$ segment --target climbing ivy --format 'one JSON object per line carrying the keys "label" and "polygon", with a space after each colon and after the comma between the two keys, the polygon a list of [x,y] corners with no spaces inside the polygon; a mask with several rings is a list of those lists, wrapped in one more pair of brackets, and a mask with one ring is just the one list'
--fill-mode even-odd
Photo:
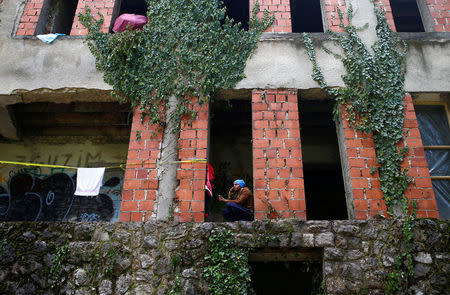
{"label": "climbing ivy", "polygon": [[241,25],[226,17],[222,0],[213,1],[207,0],[181,0],[177,1],[169,0],[147,1],[148,9],[147,13],[148,23],[140,30],[130,30],[114,34],[103,33],[100,29],[104,19],[101,15],[95,19],[87,5],[85,13],[79,13],[80,22],[88,29],[87,41],[90,49],[96,59],[96,67],[104,73],[104,80],[114,88],[113,94],[121,101],[129,101],[134,106],[140,106],[144,116],[148,116],[154,124],[166,125],[162,106],[167,106],[168,98],[173,95],[178,98],[177,109],[171,119],[178,123],[183,116],[194,118],[196,114],[192,107],[191,97],[198,97],[200,105],[208,101],[213,93],[219,89],[233,88],[244,76],[243,72],[248,58],[256,47],[260,36],[273,22],[273,17],[264,10],[264,16],[261,20],[256,15],[259,11],[259,3],[255,2],[248,31],[243,30]]}
{"label": "climbing ivy", "polygon": [[248,250],[241,248],[235,246],[233,242],[233,234],[228,230],[223,231],[212,229],[209,241],[210,244],[208,253],[205,257],[204,277],[208,283],[210,293],[216,295],[241,294],[252,294],[250,267],[248,263]]}
{"label": "climbing ivy", "polygon": [[[314,47],[309,34],[303,34],[308,55],[313,65],[313,79],[332,97],[336,100],[334,111],[335,116],[339,117],[342,106],[346,109],[347,119],[351,126],[364,133],[372,133],[378,162],[380,165],[379,172],[382,192],[390,215],[394,215],[394,205],[400,205],[403,213],[408,211],[408,204],[404,192],[410,182],[406,170],[401,170],[401,164],[404,159],[407,150],[398,146],[403,139],[404,103],[403,105],[404,92],[406,44],[400,41],[395,33],[391,31],[385,20],[384,12],[374,5],[377,18],[376,34],[378,38],[372,47],[373,53],[367,48],[358,36],[358,28],[352,25],[352,6],[348,7],[348,24],[343,23],[343,14],[339,9],[340,26],[346,33],[329,32],[333,41],[342,48],[343,54],[333,54],[340,58],[346,70],[346,74],[342,76],[345,86],[341,88],[332,88],[327,85],[316,59]],[[403,46],[403,50],[398,49]]]}
{"label": "climbing ivy", "polygon": [[61,274],[61,268],[66,259],[69,244],[68,240],[65,240],[63,244],[55,249],[55,251],[50,270],[50,274],[54,277],[54,280],[51,286],[52,289],[56,287],[60,282]]}
{"label": "climbing ivy", "polygon": [[377,23],[376,30],[377,40],[372,47],[372,52],[366,47],[358,35],[358,31],[364,28],[356,28],[352,23],[353,10],[350,4],[347,12],[348,22],[344,22],[343,14],[339,9],[340,27],[344,33],[329,32],[332,41],[342,49],[341,53],[335,53],[325,47],[325,51],[340,59],[345,67],[346,72],[342,77],[345,86],[341,88],[335,88],[328,86],[318,64],[313,43],[308,34],[303,34],[306,49],[313,66],[312,78],[336,101],[334,111],[335,119],[341,117],[341,109],[345,109],[346,119],[352,127],[366,134],[372,134],[379,168],[373,166],[372,173],[378,169],[382,192],[389,216],[403,218],[403,240],[405,248],[398,256],[395,270],[388,274],[386,289],[387,294],[393,294],[398,291],[407,290],[408,277],[412,275],[413,264],[411,255],[415,216],[414,211],[409,214],[409,202],[405,195],[405,191],[411,181],[407,175],[407,170],[401,167],[407,152],[407,148],[400,147],[403,140],[404,104],[405,58],[407,50],[406,42],[400,41],[396,34],[390,30],[385,18],[384,10],[378,8],[377,4],[373,2]]}

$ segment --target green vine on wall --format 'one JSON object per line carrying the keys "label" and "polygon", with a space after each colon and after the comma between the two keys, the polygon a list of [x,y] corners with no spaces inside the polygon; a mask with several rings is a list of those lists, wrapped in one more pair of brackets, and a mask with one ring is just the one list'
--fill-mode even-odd
{"label": "green vine on wall", "polygon": [[[408,203],[404,193],[410,182],[407,171],[400,168],[405,157],[407,150],[397,146],[403,139],[404,103],[404,91],[406,44],[400,41],[395,33],[391,31],[385,20],[384,12],[374,5],[377,18],[376,32],[378,39],[372,47],[373,53],[366,47],[358,35],[358,28],[352,25],[352,7],[348,8],[348,25],[343,24],[343,13],[339,11],[341,22],[340,26],[346,33],[329,32],[334,43],[342,48],[343,54],[333,54],[340,58],[346,70],[346,74],[342,76],[345,86],[341,88],[332,88],[327,85],[316,59],[314,47],[311,38],[307,33],[303,35],[308,54],[313,66],[313,79],[332,97],[336,100],[334,114],[339,118],[341,107],[345,107],[347,119],[351,126],[360,131],[372,135],[375,145],[377,160],[380,165],[379,172],[382,192],[390,215],[395,216],[394,205],[400,205],[403,213],[408,211]],[[398,50],[401,44],[405,50]]]}
{"label": "green vine on wall", "polygon": [[222,1],[199,0],[195,1],[185,0],[176,1],[170,0],[147,1],[148,9],[147,14],[148,22],[142,30],[128,30],[120,33],[112,34],[100,32],[103,16],[96,20],[91,14],[90,10],[86,5],[86,12],[79,14],[80,21],[88,29],[87,42],[91,51],[95,57],[97,68],[104,73],[104,80],[114,88],[113,94],[121,101],[130,101],[133,107],[140,106],[144,116],[148,116],[152,123],[164,127],[167,122],[164,117],[163,106],[167,106],[169,96],[178,97],[178,103],[175,114],[170,119],[175,121],[178,128],[181,118],[189,117],[194,120],[195,115],[190,97],[198,97],[200,105],[208,101],[213,93],[219,89],[232,89],[244,76],[243,72],[248,58],[255,49],[260,36],[272,23],[274,18],[264,11],[264,16],[261,20],[256,15],[259,11],[259,3],[255,2],[248,31],[243,30],[241,25],[226,17]]}
{"label": "green vine on wall", "polygon": [[65,240],[63,244],[55,249],[55,251],[50,270],[50,274],[54,277],[54,281],[51,286],[51,288],[55,288],[60,282],[61,276],[61,268],[66,259],[69,244],[68,240]]}
{"label": "green vine on wall", "polygon": [[372,134],[379,168],[373,166],[372,173],[379,169],[379,177],[385,203],[389,216],[403,218],[403,240],[406,248],[397,258],[396,270],[389,274],[386,288],[387,294],[393,294],[398,291],[406,290],[408,283],[408,276],[412,276],[412,264],[411,247],[413,238],[415,213],[409,214],[409,202],[405,195],[405,191],[411,181],[407,174],[407,170],[401,167],[408,150],[400,146],[403,140],[404,104],[405,59],[407,50],[406,43],[399,40],[398,36],[390,30],[385,18],[384,10],[378,8],[377,4],[373,2],[377,23],[376,30],[377,40],[372,47],[373,53],[366,47],[358,35],[360,29],[351,24],[353,13],[351,4],[348,9],[348,25],[344,21],[343,13],[339,10],[340,26],[344,33],[329,32],[332,41],[341,49],[341,53],[335,53],[325,47],[325,51],[340,59],[347,71],[342,77],[345,87],[335,88],[328,86],[318,64],[313,43],[309,35],[305,33],[303,37],[308,54],[313,66],[312,78],[336,101],[334,112],[335,119],[340,118],[342,107],[346,112],[346,119],[353,128],[367,134]]}
{"label": "green vine on wall", "polygon": [[210,293],[216,295],[239,294],[243,295],[247,294],[251,294],[251,271],[248,262],[248,257],[249,253],[247,249],[240,248],[235,246],[233,240],[233,234],[228,230],[223,231],[212,229],[209,240],[210,244],[208,253],[205,257],[204,277],[208,283]]}

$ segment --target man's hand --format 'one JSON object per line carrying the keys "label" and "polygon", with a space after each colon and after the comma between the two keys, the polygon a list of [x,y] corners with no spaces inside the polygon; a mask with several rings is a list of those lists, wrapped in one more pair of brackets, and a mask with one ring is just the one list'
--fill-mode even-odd
{"label": "man's hand", "polygon": [[218,197],[219,201],[224,202],[228,201],[221,196],[223,195],[218,195]]}

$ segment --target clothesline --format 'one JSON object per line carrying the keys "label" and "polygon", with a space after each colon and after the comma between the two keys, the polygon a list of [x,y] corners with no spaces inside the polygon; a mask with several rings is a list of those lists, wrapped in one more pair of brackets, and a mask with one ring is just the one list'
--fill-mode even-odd
{"label": "clothesline", "polygon": [[[77,169],[82,167],[67,166],[46,164],[34,163],[24,162],[8,161],[0,161],[0,164],[6,164],[15,165],[28,166],[43,167],[54,168],[73,169]],[[119,168],[125,170],[126,166],[129,165],[138,165],[151,164],[155,164],[157,163],[153,161],[143,160],[142,162],[134,163],[120,164],[122,165],[103,167],[106,169],[115,169]],[[191,160],[173,161],[167,161],[159,162],[159,164],[164,164],[187,163],[207,163],[207,159],[189,159]]]}

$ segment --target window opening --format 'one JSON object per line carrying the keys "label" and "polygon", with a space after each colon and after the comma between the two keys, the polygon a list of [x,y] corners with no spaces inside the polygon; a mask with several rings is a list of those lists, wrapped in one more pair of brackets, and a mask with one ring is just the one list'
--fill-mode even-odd
{"label": "window opening", "polygon": [[221,212],[225,205],[223,202],[218,201],[217,197],[218,193],[226,197],[229,190],[233,185],[233,181],[237,179],[244,179],[246,187],[253,191],[252,164],[252,142],[251,102],[250,99],[243,100],[239,99],[227,100],[229,101],[218,100],[211,104],[210,127],[210,147],[209,162],[213,167],[215,174],[214,186],[213,191],[214,195],[210,200],[206,195],[205,211],[209,213],[206,221],[223,221]]}
{"label": "window opening", "polygon": [[304,176],[306,200],[307,219],[312,220],[348,219],[345,194],[336,129],[334,121],[332,119],[332,102],[327,100],[299,100],[299,110]]}
{"label": "window opening", "polygon": [[226,16],[227,16],[232,19],[237,23],[241,23],[242,27],[244,30],[248,30],[249,26],[249,14],[250,16],[249,7],[249,1],[237,0],[224,0],[224,5],[226,8]]}
{"label": "window opening", "polygon": [[38,103],[16,104],[12,107],[18,131],[22,136],[72,136],[74,137],[85,136],[106,137],[108,142],[128,142],[129,140],[131,126],[130,121],[130,108],[129,104],[120,104],[115,102],[109,103],[85,102],[76,102],[68,104],[60,104],[48,102],[40,102]]}
{"label": "window opening", "polygon": [[[118,166],[126,162],[131,126],[131,105],[114,102],[76,102],[68,103],[34,102],[11,105],[16,124],[21,134],[20,141],[0,140],[0,160],[33,163],[47,165],[59,165],[75,167],[112,167],[105,170],[99,194],[95,196],[75,196],[77,180],[77,170],[54,167],[38,166],[0,165],[0,202],[0,222],[9,221],[83,221],[87,222],[102,221],[112,222],[119,221],[124,173]],[[100,92],[96,91],[90,94],[99,97]]]}
{"label": "window opening", "polygon": [[397,32],[425,32],[424,27],[419,9],[416,0],[390,0],[390,3],[394,20],[395,25]]}
{"label": "window opening", "polygon": [[120,2],[120,8],[119,15],[124,13],[137,14],[142,15],[146,15],[147,9],[147,5],[146,0],[123,0],[121,1]]}
{"label": "window opening", "polygon": [[307,1],[297,0],[290,0],[291,13],[292,27],[292,32],[296,33],[305,32],[324,32],[321,7],[320,0],[311,0]]}
{"label": "window opening", "polygon": [[444,105],[416,105],[415,108],[420,131],[423,144],[434,191],[439,214],[442,219],[450,219],[450,130],[448,116]]}
{"label": "window opening", "polygon": [[112,29],[114,25],[114,23],[117,18],[118,17],[123,14],[133,14],[142,15],[146,16],[148,7],[147,4],[146,0],[117,0],[114,8],[112,20],[110,26],[110,32],[112,32]]}
{"label": "window opening", "polygon": [[71,30],[78,2],[78,0],[45,0],[35,31],[35,35],[53,33],[59,33],[69,35]]}
{"label": "window opening", "polygon": [[257,295],[290,294],[299,294],[303,295],[316,294],[321,294],[322,270],[322,258],[321,249],[298,252],[276,251],[268,250],[264,250],[249,254],[249,262],[252,272],[252,283],[253,289]]}

